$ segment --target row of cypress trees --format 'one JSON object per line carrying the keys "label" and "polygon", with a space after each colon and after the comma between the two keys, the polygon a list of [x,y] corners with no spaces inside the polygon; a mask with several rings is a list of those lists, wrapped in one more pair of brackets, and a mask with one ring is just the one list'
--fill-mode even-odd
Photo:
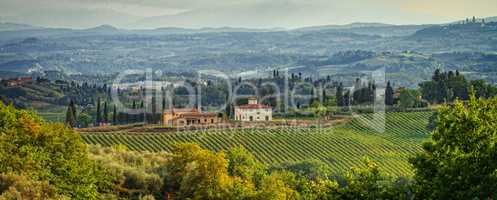
{"label": "row of cypress trees", "polygon": [[[97,126],[103,123],[108,123],[117,124],[117,109],[116,105],[113,105],[113,111],[112,118],[110,121],[109,116],[109,112],[108,103],[104,102],[103,108],[103,112],[102,114],[101,103],[102,105],[100,98],[98,98],[97,103],[96,114],[96,118],[95,123]],[[76,127],[77,123],[77,110],[75,104],[73,100],[71,100],[67,108],[65,120],[65,123],[70,127]]]}

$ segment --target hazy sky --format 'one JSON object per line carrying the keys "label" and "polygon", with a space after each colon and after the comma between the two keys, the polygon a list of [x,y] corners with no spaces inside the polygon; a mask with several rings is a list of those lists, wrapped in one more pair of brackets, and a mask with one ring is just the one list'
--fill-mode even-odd
{"label": "hazy sky", "polygon": [[279,27],[292,28],[306,26],[329,24],[343,24],[355,22],[377,22],[399,24],[445,23],[471,16],[484,17],[497,16],[497,0],[0,0],[0,21],[6,21],[53,27],[70,27],[83,28],[106,24],[122,27],[145,27],[149,28],[173,26],[192,27],[217,27],[226,26],[249,27]]}

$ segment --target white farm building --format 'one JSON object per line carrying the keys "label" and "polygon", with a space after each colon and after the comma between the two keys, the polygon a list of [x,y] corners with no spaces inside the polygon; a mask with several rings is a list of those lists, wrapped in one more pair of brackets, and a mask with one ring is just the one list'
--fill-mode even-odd
{"label": "white farm building", "polygon": [[237,106],[236,106],[234,110],[235,112],[235,120],[240,121],[271,121],[272,119],[272,109],[269,105],[258,104],[257,99],[252,97],[248,99],[248,104]]}

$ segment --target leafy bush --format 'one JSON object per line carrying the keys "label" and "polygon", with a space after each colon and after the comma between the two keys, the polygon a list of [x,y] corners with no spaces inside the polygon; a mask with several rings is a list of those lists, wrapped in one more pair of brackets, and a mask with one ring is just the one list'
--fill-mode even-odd
{"label": "leafy bush", "polygon": [[15,199],[21,199],[44,200],[55,200],[70,199],[56,193],[56,189],[46,181],[35,181],[25,176],[19,175],[12,173],[8,173],[6,174],[0,174],[0,200]]}
{"label": "leafy bush", "polygon": [[163,181],[165,174],[164,170],[170,155],[165,153],[158,153],[138,152],[128,151],[126,147],[122,145],[117,146],[104,148],[97,146],[91,146],[90,151],[90,158],[96,161],[96,163],[104,169],[106,173],[112,177],[112,184],[106,195],[111,196],[129,199],[146,199],[152,197],[159,199],[163,199],[162,191]]}

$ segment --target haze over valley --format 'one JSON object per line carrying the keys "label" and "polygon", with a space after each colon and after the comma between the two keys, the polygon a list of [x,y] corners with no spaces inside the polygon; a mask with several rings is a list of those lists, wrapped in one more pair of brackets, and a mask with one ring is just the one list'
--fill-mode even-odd
{"label": "haze over valley", "polygon": [[66,74],[110,74],[119,72],[125,69],[144,69],[149,68],[166,72],[190,72],[209,69],[218,70],[232,74],[264,68],[267,69],[296,68],[316,76],[327,76],[333,71],[344,73],[353,73],[385,67],[388,77],[405,86],[414,86],[419,82],[430,78],[430,74],[437,68],[459,71],[485,77],[489,81],[495,82],[497,41],[497,24],[495,18],[473,19],[469,17],[469,23],[458,21],[448,24],[414,25],[394,25],[378,23],[354,23],[346,25],[336,25],[316,26],[288,29],[232,28],[231,27],[190,29],[186,28],[158,28],[149,30],[131,29],[122,29],[107,25],[85,29],[51,28],[10,23],[0,23],[0,69],[5,77],[22,74],[34,74],[54,70]]}

